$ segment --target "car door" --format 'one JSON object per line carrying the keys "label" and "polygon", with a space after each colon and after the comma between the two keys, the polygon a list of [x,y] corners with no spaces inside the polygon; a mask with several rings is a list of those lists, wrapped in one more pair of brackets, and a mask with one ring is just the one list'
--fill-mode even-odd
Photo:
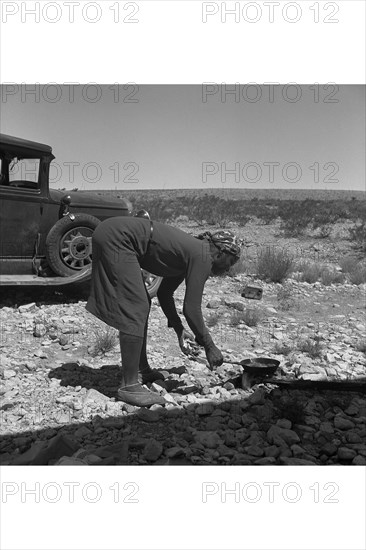
{"label": "car door", "polygon": [[45,205],[45,192],[39,182],[39,173],[40,159],[27,159],[19,160],[16,170],[9,169],[9,181],[1,180],[0,185],[0,215],[1,245],[0,250],[1,274],[19,274],[32,272],[32,259],[34,255],[39,237],[41,221]]}

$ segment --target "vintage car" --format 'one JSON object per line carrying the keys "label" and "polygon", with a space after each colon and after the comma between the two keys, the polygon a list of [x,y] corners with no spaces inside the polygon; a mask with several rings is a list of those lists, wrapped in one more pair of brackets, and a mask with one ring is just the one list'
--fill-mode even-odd
{"label": "vintage car", "polygon": [[[89,280],[91,275],[92,249],[92,234],[99,222],[109,217],[133,215],[131,202],[125,200],[96,194],[77,191],[69,192],[49,188],[50,165],[54,157],[51,146],[6,135],[0,133],[0,232],[1,236],[0,265],[0,285],[53,285],[57,286],[83,283]],[[144,280],[150,296],[154,296],[162,279],[143,271]],[[145,211],[141,211],[137,215],[149,216]]]}

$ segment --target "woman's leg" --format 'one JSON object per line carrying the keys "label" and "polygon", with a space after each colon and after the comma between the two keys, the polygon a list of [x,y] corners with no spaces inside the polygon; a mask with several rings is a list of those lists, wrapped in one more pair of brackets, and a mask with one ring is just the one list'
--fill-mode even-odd
{"label": "woman's leg", "polygon": [[122,386],[129,386],[138,383],[138,373],[140,357],[144,339],[140,337],[127,334],[120,332],[119,334],[121,354],[123,373],[121,383]]}

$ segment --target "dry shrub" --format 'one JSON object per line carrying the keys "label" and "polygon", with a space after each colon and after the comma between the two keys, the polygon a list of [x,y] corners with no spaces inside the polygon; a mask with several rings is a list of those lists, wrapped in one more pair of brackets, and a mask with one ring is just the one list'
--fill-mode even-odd
{"label": "dry shrub", "polygon": [[104,354],[114,349],[118,343],[117,332],[114,328],[109,327],[103,330],[94,330],[94,334],[95,340],[92,350],[91,355],[96,356],[100,354]]}
{"label": "dry shrub", "polygon": [[313,358],[317,358],[321,356],[322,350],[322,346],[320,342],[321,338],[318,336],[313,337],[315,338],[308,338],[303,340],[299,342],[297,348],[298,346],[299,351],[306,353],[311,357]]}
{"label": "dry shrub", "polygon": [[293,256],[289,254],[286,250],[267,247],[263,250],[261,252],[257,262],[257,275],[263,280],[268,280],[273,282],[280,283],[287,278],[292,271],[294,266]]}
{"label": "dry shrub", "polygon": [[262,319],[262,315],[260,311],[256,309],[252,309],[248,308],[243,311],[235,311],[231,316],[229,322],[231,326],[236,326],[240,324],[244,324],[250,327],[257,326]]}

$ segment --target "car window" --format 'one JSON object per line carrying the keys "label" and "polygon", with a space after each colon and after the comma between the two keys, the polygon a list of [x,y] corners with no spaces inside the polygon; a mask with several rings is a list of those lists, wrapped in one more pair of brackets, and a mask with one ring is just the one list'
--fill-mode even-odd
{"label": "car window", "polygon": [[2,165],[0,185],[6,185],[12,187],[18,187],[26,189],[39,189],[39,182],[40,158],[19,158],[15,156],[14,157],[10,157],[1,160]]}

